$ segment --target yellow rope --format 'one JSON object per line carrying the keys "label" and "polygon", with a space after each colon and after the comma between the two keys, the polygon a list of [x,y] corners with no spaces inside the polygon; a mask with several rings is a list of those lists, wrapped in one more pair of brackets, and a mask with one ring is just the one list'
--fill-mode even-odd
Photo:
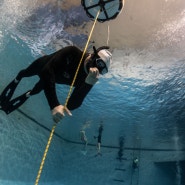
{"label": "yellow rope", "polygon": [[72,90],[73,86],[75,82],[78,72],[84,56],[86,52],[88,45],[94,29],[96,23],[99,15],[100,13],[100,11],[98,11],[98,12],[93,25],[89,36],[84,50],[80,61],[78,66],[74,77],[71,85],[70,88],[68,95],[66,99],[66,101],[64,107],[68,107],[67,106]]}
{"label": "yellow rope", "polygon": [[35,185],[38,185],[42,171],[46,157],[49,149],[52,138],[56,127],[56,123],[55,122],[53,127],[52,128],[52,132],[51,130],[50,136],[48,140],[48,142],[45,149],[41,164],[40,165],[40,166],[37,177],[35,183]]}
{"label": "yellow rope", "polygon": [[[100,11],[98,11],[98,12],[93,25],[88,39],[84,50],[80,61],[78,66],[74,77],[67,97],[66,100],[64,107],[64,108],[67,107],[68,102],[70,97],[70,95],[72,91],[73,86],[75,82],[78,72],[84,56],[86,52],[88,45],[94,29],[96,23],[99,15],[100,13]],[[35,185],[38,185],[42,171],[45,161],[47,155],[52,139],[56,126],[56,123],[54,123],[51,131],[50,136],[48,140],[48,142],[46,146],[42,160],[40,166],[37,177],[35,183]]]}

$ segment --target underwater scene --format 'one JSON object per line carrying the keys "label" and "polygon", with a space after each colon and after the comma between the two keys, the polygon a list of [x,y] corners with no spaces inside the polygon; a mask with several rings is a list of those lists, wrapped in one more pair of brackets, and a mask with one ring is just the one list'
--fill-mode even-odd
{"label": "underwater scene", "polygon": [[[99,75],[99,79],[85,98],[81,106],[71,111],[72,117],[67,114],[57,124],[53,121],[51,111],[44,91],[32,96],[18,107],[19,101],[14,102],[15,110],[8,114],[4,111],[2,94],[1,93],[0,128],[0,185],[95,185],[185,185],[185,52],[185,0],[160,0],[152,1],[142,0],[138,1],[130,0],[88,0],[0,0],[0,94],[22,69],[26,68],[34,61],[39,58],[53,53],[68,46],[75,46],[90,53],[94,52],[93,47],[109,46],[112,54],[112,62],[107,74]],[[24,77],[16,88],[12,98],[16,98],[34,87],[39,80],[39,76]],[[56,84],[56,93],[60,103],[64,106],[71,89],[71,85],[61,84]],[[99,18],[96,8],[100,10]]]}

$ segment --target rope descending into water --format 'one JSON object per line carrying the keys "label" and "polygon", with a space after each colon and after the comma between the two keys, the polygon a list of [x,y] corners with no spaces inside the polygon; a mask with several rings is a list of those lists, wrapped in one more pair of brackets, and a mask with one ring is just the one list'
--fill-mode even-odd
{"label": "rope descending into water", "polygon": [[[97,15],[95,19],[90,33],[84,50],[80,61],[78,66],[74,77],[71,85],[64,105],[64,109],[66,108],[72,91],[73,87],[74,84],[79,70],[81,64],[84,56],[86,52],[91,37],[96,23],[99,15],[100,14],[100,10],[99,12],[98,10]],[[43,168],[47,154],[53,137],[54,132],[56,127],[56,123],[54,123],[49,137],[48,142],[45,149],[42,160],[40,166],[38,173],[36,178],[35,185],[38,185],[40,178]]]}

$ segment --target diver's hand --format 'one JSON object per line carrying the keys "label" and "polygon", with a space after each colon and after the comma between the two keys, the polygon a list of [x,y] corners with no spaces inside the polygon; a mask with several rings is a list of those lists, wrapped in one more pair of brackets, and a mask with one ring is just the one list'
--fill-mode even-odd
{"label": "diver's hand", "polygon": [[71,111],[70,113],[69,108],[68,110],[66,106],[65,108],[63,105],[59,105],[55,107],[52,109],[52,116],[55,123],[56,123],[60,122],[63,117],[65,116],[65,112],[70,116],[72,116]]}
{"label": "diver's hand", "polygon": [[86,83],[92,85],[94,85],[98,80],[99,74],[99,70],[95,67],[89,69],[89,73],[85,80]]}

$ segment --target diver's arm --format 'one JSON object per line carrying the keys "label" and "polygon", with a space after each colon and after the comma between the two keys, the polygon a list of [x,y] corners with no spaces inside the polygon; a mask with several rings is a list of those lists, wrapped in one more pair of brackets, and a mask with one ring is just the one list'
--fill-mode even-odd
{"label": "diver's arm", "polygon": [[52,66],[48,65],[47,66],[46,65],[42,71],[41,75],[41,79],[43,83],[44,92],[46,97],[51,110],[55,107],[59,105],[60,105],[60,104],[57,97],[56,92],[55,81],[54,68],[53,70]]}
{"label": "diver's arm", "polygon": [[72,94],[71,95],[68,102],[67,106],[69,110],[73,110],[81,106],[82,103],[85,98],[93,86],[89,84],[85,83],[84,83],[79,87],[75,87]]}
{"label": "diver's arm", "polygon": [[64,112],[68,112],[66,113],[71,116],[72,115],[70,111],[65,107],[59,103],[56,92],[55,81],[55,75],[54,70],[51,65],[46,65],[43,70],[41,74],[41,78],[43,82],[44,86],[44,92],[51,110],[52,112],[52,116],[54,121],[57,123],[65,116]]}
{"label": "diver's arm", "polygon": [[97,68],[90,68],[89,73],[85,80],[86,81],[80,84],[82,85],[75,87],[75,88],[72,94],[71,95],[70,99],[69,99],[67,107],[70,109],[68,110],[73,110],[81,106],[82,103],[84,99],[92,88],[94,84],[98,81],[99,72]]}

